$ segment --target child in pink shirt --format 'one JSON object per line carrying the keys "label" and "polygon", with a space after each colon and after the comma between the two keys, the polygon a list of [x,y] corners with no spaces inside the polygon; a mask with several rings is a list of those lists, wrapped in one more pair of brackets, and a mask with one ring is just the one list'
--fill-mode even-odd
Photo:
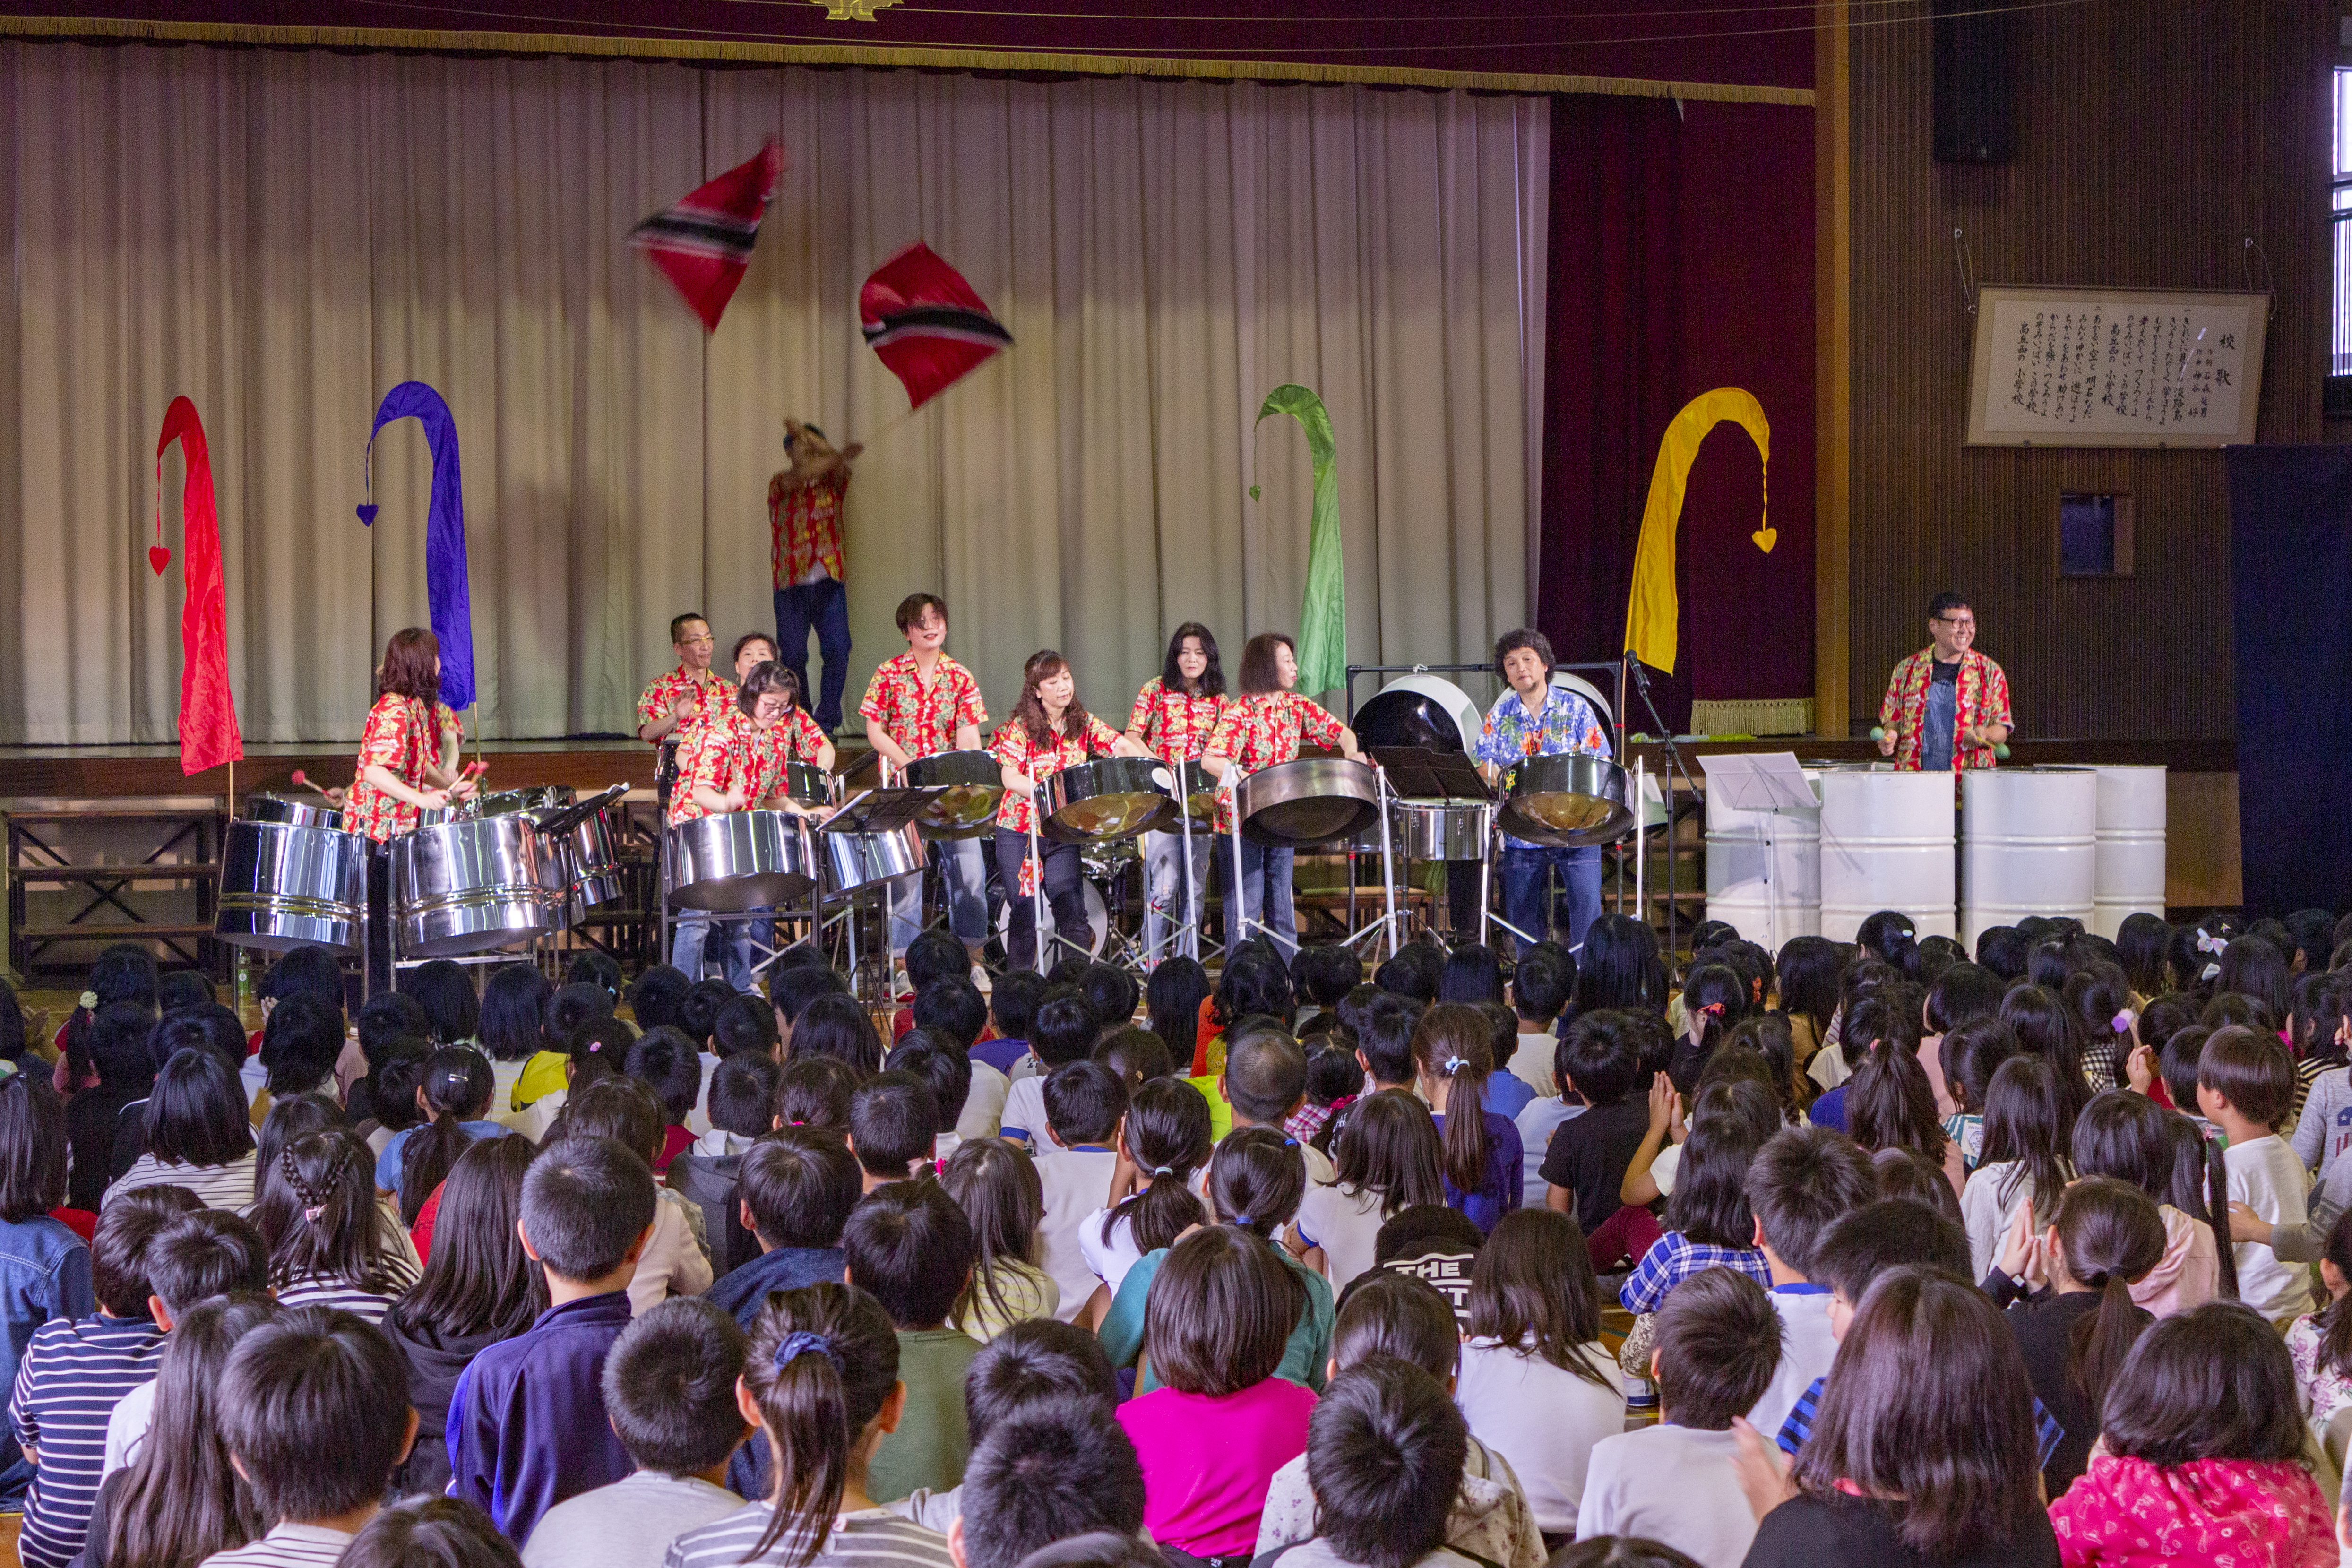
{"label": "child in pink shirt", "polygon": [[1305,1304],[1305,1289],[1259,1237],[1228,1225],[1196,1231],[1175,1245],[1150,1286],[1147,1302],[1144,1352],[1162,1386],[1121,1406],[1117,1416],[1135,1447],[1146,1486],[1145,1526],[1160,1544],[1202,1559],[1245,1562],[1254,1551],[1266,1493],[1276,1470],[1305,1451],[1314,1392],[1274,1374]]}

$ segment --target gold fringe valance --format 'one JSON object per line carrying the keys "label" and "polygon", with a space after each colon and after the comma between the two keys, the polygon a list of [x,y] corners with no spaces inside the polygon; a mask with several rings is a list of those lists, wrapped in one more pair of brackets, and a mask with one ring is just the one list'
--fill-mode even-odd
{"label": "gold fringe valance", "polygon": [[1119,55],[532,33],[419,30],[12,16],[0,17],[0,37],[404,51],[669,59],[688,63],[827,66],[1372,85],[1528,95],[1590,94],[1813,106],[1813,89],[1744,84],[1665,80],[1595,75],[1436,70],[1416,68]]}

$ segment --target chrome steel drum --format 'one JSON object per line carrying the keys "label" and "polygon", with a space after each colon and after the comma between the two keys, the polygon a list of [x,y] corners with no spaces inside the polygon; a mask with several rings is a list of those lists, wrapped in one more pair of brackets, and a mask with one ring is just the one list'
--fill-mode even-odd
{"label": "chrome steel drum", "polygon": [[1370,764],[1339,757],[1301,758],[1268,767],[1244,778],[1236,789],[1236,810],[1243,834],[1253,841],[1280,848],[1320,844],[1354,835],[1376,819],[1379,795],[1375,772]]}
{"label": "chrome steel drum", "polygon": [[783,795],[797,803],[805,805],[824,805],[832,801],[831,775],[814,763],[793,761],[784,763]]}
{"label": "chrome steel drum", "polygon": [[806,817],[778,810],[751,810],[698,817],[671,827],[667,837],[671,902],[687,908],[737,913],[776,907],[805,899],[816,882],[816,856]]}
{"label": "chrome steel drum", "polygon": [[321,796],[294,796],[268,792],[256,792],[247,797],[243,816],[247,820],[290,824],[319,828],[339,829],[341,812]]}
{"label": "chrome steel drum", "polygon": [[1040,782],[1041,837],[1056,843],[1101,843],[1129,837],[1148,830],[1173,826],[1178,809],[1173,795],[1175,774],[1157,758],[1115,756],[1098,758],[1057,771]]}
{"label": "chrome steel drum", "polygon": [[1508,793],[1500,808],[1500,824],[1507,834],[1530,842],[1555,847],[1574,847],[1612,843],[1630,834],[1634,827],[1633,780],[1627,771],[1608,759],[1591,752],[1530,756],[1514,766]]}
{"label": "chrome steel drum", "polygon": [[[1194,833],[1213,830],[1217,781],[1211,777],[1199,761],[1195,760],[1164,763],[1175,779],[1175,792],[1184,803],[1186,815],[1191,816]],[[1163,830],[1175,832],[1177,825],[1171,820]]]}
{"label": "chrome steel drum", "polygon": [[[571,897],[583,909],[620,898],[624,880],[616,830],[607,811],[599,810],[556,840]],[[530,813],[533,823],[544,826],[546,819],[561,807]]]}
{"label": "chrome steel drum", "polygon": [[[1391,804],[1391,847],[1396,858],[1416,861],[1446,860],[1483,861],[1486,857],[1495,806],[1490,802],[1465,800],[1392,800]],[[1349,848],[1378,855],[1382,847],[1377,821],[1349,840]]]}
{"label": "chrome steel drum", "polygon": [[461,817],[487,817],[507,815],[532,813],[572,805],[577,797],[572,786],[544,785],[507,790],[476,795],[457,808]]}
{"label": "chrome steel drum", "polygon": [[825,887],[828,893],[842,894],[921,870],[927,859],[922,836],[912,822],[899,827],[873,831],[820,830],[815,835],[825,874]]}
{"label": "chrome steel drum", "polygon": [[392,843],[392,891],[396,950],[406,958],[456,957],[524,942],[563,929],[570,887],[561,854],[528,816],[509,814],[474,820],[442,823],[396,837]]}
{"label": "chrome steel drum", "polygon": [[236,945],[278,951],[312,944],[352,950],[360,947],[366,903],[366,838],[337,829],[299,824],[237,819],[226,825],[221,880],[214,930],[219,939]]}
{"label": "chrome steel drum", "polygon": [[1413,673],[1391,681],[1358,710],[1350,725],[1363,748],[1412,747],[1459,753],[1470,752],[1478,739],[1484,723],[1482,712],[1464,690],[1453,682],[1427,673]]}
{"label": "chrome steel drum", "polygon": [[944,752],[915,760],[905,772],[905,783],[911,787],[946,786],[945,792],[926,810],[919,823],[923,837],[956,839],[975,837],[992,831],[996,812],[1003,794],[1003,774],[997,758],[985,749]]}

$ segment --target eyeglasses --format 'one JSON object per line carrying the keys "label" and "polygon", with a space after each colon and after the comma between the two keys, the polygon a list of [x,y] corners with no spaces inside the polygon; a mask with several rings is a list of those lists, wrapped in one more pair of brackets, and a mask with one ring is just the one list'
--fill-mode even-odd
{"label": "eyeglasses", "polygon": [[1941,616],[1934,618],[1938,622],[1951,626],[1956,630],[1973,629],[1976,624],[1972,616],[1965,617]]}

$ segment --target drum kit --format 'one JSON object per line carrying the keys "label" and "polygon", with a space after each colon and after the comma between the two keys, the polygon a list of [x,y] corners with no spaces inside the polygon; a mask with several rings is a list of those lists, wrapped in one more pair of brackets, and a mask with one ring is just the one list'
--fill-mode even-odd
{"label": "drum kit", "polygon": [[[619,896],[622,877],[617,833],[610,813],[627,789],[617,784],[583,799],[562,786],[499,792],[420,813],[418,826],[390,842],[392,947],[402,962],[462,957],[524,946],[568,929],[586,909]],[[247,797],[244,815],[228,825],[215,934],[231,944],[277,952],[310,944],[353,950],[362,947],[367,916],[367,839],[341,830],[339,811],[324,802],[261,791]]]}

